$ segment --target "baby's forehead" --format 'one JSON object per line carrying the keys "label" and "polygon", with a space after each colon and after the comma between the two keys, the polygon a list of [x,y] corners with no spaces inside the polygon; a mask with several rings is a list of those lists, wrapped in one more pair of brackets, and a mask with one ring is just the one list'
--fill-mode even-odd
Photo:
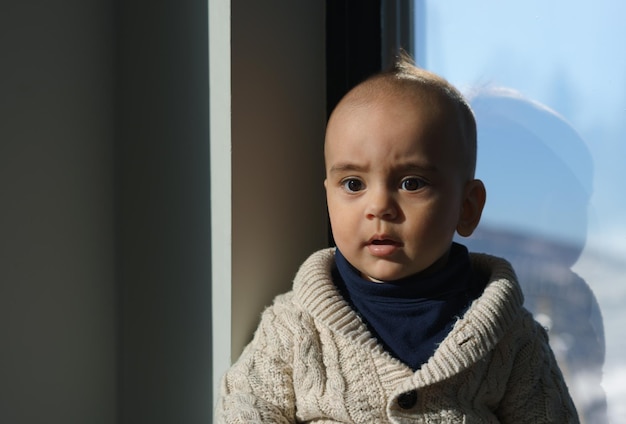
{"label": "baby's forehead", "polygon": [[[342,99],[331,116],[332,123],[336,125],[348,125],[357,116],[359,111],[364,110],[372,112],[372,116],[390,120],[389,125],[393,125],[395,119],[428,121],[433,130],[441,129],[446,131],[458,127],[457,123],[462,119],[460,111],[452,101],[437,91],[420,85],[405,87],[384,83],[382,84],[364,84],[355,88]],[[385,112],[401,105],[402,110],[410,112],[397,117],[390,114],[376,112]]]}
{"label": "baby's forehead", "polygon": [[[363,108],[375,112],[370,116],[382,119],[389,119],[388,125],[393,127],[395,117],[382,113],[374,113],[400,104],[404,108],[411,108],[415,113],[403,114],[397,119],[427,121],[435,140],[446,140],[447,149],[463,163],[467,165],[471,176],[475,165],[475,126],[472,112],[466,102],[454,88],[448,88],[447,83],[434,80],[381,78],[367,81],[352,89],[340,102],[330,117],[329,127],[348,127],[359,124],[355,120],[358,115],[357,110]],[[326,134],[325,149],[329,140]],[[341,140],[335,140],[331,143],[341,143]]]}
{"label": "baby's forehead", "polygon": [[416,113],[423,112],[427,109],[445,110],[448,117],[453,120],[456,115],[461,113],[459,106],[464,101],[445,80],[440,80],[433,76],[409,78],[400,78],[389,75],[383,75],[365,81],[358,85],[347,93],[338,106],[367,106],[374,107],[395,102],[401,102],[414,108]]}
{"label": "baby's forehead", "polygon": [[[334,146],[344,145],[344,136],[349,133],[351,137],[358,134],[362,143],[379,141],[383,143],[396,137],[400,134],[409,134],[408,140],[414,141],[404,145],[445,144],[448,149],[459,150],[453,145],[459,142],[459,147],[463,142],[454,112],[449,111],[444,101],[427,92],[421,93],[392,92],[388,91],[358,93],[353,97],[349,97],[337,107],[329,122],[326,137],[326,146],[329,142]],[[374,130],[380,140],[375,137],[369,137],[365,128]]]}

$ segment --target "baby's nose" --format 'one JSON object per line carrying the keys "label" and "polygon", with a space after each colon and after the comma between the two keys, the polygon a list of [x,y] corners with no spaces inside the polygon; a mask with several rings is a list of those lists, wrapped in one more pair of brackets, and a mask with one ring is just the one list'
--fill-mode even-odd
{"label": "baby's nose", "polygon": [[370,191],[369,201],[366,214],[368,219],[373,219],[375,218],[387,220],[394,220],[397,216],[397,207],[394,199],[392,193],[385,189],[376,189]]}

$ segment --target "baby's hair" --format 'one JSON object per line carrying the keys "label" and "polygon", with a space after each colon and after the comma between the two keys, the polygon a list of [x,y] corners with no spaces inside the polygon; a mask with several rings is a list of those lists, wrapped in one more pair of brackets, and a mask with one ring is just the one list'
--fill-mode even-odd
{"label": "baby's hair", "polygon": [[[462,94],[451,84],[445,79],[440,76],[416,66],[408,54],[402,52],[394,63],[389,69],[374,75],[370,77],[353,89],[346,97],[353,104],[366,103],[371,100],[372,96],[382,96],[395,97],[399,95],[433,95],[439,100],[443,100],[455,112],[465,160],[467,168],[468,177],[473,179],[475,174],[477,151],[477,133],[475,117],[469,104]],[[450,116],[450,120],[456,117]]]}

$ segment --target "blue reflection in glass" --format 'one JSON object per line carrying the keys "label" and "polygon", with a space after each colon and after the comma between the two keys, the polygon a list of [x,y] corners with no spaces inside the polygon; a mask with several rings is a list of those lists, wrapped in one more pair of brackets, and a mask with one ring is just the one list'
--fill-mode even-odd
{"label": "blue reflection in glass", "polygon": [[626,177],[626,56],[621,53],[618,41],[626,37],[623,21],[626,3],[607,0],[573,3],[567,0],[511,2],[488,0],[416,0],[416,58],[419,65],[442,75],[472,98],[479,120],[479,150],[478,177],[484,179],[488,193],[487,205],[478,232],[470,239],[460,239],[474,250],[487,250],[512,260],[526,290],[527,305],[550,330],[551,342],[566,375],[582,418],[588,422],[604,422],[604,398],[609,421],[626,423],[626,334],[623,324],[626,320],[626,197],[621,183]]}
{"label": "blue reflection in glass", "polygon": [[580,414],[587,422],[602,423],[607,421],[606,397],[601,385],[605,351],[604,328],[598,301],[586,281],[571,269],[583,250],[587,231],[587,210],[592,187],[593,173],[590,155],[585,143],[575,130],[559,115],[541,104],[528,100],[513,90],[490,88],[477,91],[470,99],[477,121],[479,147],[477,177],[483,180],[488,190],[488,199],[483,222],[472,237],[463,241],[471,251],[487,252],[507,258],[514,266],[525,295],[525,305],[549,331],[551,344]]}

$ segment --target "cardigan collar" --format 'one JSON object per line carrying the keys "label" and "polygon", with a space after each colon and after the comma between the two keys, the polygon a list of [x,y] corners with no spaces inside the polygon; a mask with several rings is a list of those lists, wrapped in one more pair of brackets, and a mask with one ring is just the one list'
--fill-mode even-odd
{"label": "cardigan collar", "polygon": [[[414,375],[412,384],[427,384],[446,379],[468,367],[485,356],[498,343],[522,312],[523,296],[515,275],[509,263],[503,259],[483,254],[471,253],[470,258],[475,271],[488,277],[488,282],[482,295],[473,301],[466,313],[460,318],[430,359]],[[334,264],[335,248],[329,248],[314,253],[303,263],[295,277],[293,287],[296,301],[318,321],[333,331],[350,339],[361,347],[371,349],[388,359],[392,358],[370,333],[366,326],[343,298],[332,281],[331,275]],[[403,367],[405,371],[410,369],[399,361],[394,362]]]}

